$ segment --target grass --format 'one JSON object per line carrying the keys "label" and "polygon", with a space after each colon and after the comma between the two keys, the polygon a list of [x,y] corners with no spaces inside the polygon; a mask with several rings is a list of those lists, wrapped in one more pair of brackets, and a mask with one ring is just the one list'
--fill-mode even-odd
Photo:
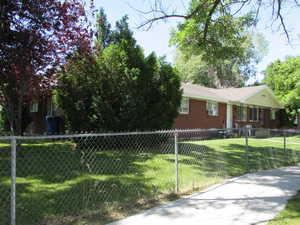
{"label": "grass", "polygon": [[300,223],[300,190],[295,196],[288,201],[288,203],[283,211],[274,218],[276,219],[274,219],[267,224],[268,225],[299,225]]}
{"label": "grass", "polygon": [[[143,143],[144,148],[140,148],[140,143],[124,148],[114,146],[104,149],[93,147],[107,145],[107,140],[88,140],[84,146],[76,145],[76,142],[33,142],[23,143],[17,154],[17,224],[28,225],[97,225],[127,216],[138,211],[178,197],[174,192],[175,183],[174,150],[174,141],[159,142],[154,145]],[[180,191],[185,192],[197,190],[219,182],[228,177],[240,175],[244,173],[294,164],[300,160],[300,145],[287,145],[288,149],[284,150],[278,138],[264,139],[249,139],[249,147],[246,153],[245,148],[245,140],[238,138],[198,141],[181,140],[179,144],[179,165]],[[10,189],[10,152],[8,143],[0,143],[0,224],[8,224]],[[300,138],[296,137],[292,140],[300,142]]]}

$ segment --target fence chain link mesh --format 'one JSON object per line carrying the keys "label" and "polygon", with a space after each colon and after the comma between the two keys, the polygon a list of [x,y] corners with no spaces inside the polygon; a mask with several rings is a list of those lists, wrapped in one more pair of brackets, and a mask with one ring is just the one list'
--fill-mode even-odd
{"label": "fence chain link mesh", "polygon": [[248,172],[254,172],[262,170],[277,168],[286,166],[290,166],[295,165],[299,162],[300,158],[300,131],[269,130],[263,129],[253,129],[250,130],[248,154],[249,156],[248,164],[249,170]]}
{"label": "fence chain link mesh", "polygon": [[10,215],[11,203],[10,205],[11,197],[11,155],[10,140],[8,139],[0,139],[0,192],[0,224],[9,224],[10,222]]}
{"label": "fence chain link mesh", "polygon": [[[300,164],[300,133],[293,131],[248,129],[212,130],[188,130],[107,134],[84,134],[53,136],[17,137],[16,178],[16,225],[59,225],[104,224],[110,221],[135,212],[159,199],[166,198],[178,189],[180,193],[189,193],[223,181],[224,179],[256,171]],[[0,144],[0,224],[10,224],[10,192],[11,172],[10,159],[11,149],[9,137],[2,137]],[[176,144],[178,153],[176,158],[175,151]]]}

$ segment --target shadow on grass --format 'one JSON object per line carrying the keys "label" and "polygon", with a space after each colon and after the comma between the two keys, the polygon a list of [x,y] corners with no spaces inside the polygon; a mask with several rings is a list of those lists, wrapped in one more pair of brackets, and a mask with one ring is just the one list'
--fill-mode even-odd
{"label": "shadow on grass", "polygon": [[[159,190],[151,185],[151,178],[148,178],[143,175],[148,168],[140,163],[149,160],[153,156],[149,153],[143,153],[116,151],[99,152],[94,149],[75,150],[69,143],[60,144],[54,143],[33,143],[29,144],[23,144],[17,152],[17,209],[17,224],[28,225],[50,225],[75,224],[73,220],[89,211],[103,208],[107,203],[121,205],[127,203],[133,204],[142,198],[147,199],[157,195]],[[0,224],[9,224],[9,210],[10,176],[9,151],[5,146],[0,149],[1,158],[0,163],[0,168],[8,172],[5,174],[0,173],[0,203],[5,203],[3,208],[0,208]]]}
{"label": "shadow on grass", "polygon": [[[231,177],[240,175],[251,172],[295,165],[300,162],[300,151],[291,149],[285,149],[276,147],[264,146],[254,147],[256,146],[249,146],[247,152],[245,145],[231,143],[214,146],[212,141],[210,146],[204,145],[199,142],[194,143],[188,142],[190,143],[180,143],[179,148],[180,149],[179,154],[183,156],[189,156],[188,160],[184,158],[179,161],[184,164],[189,165],[207,175],[207,176],[214,175],[227,176]],[[215,140],[219,142],[223,140]]]}
{"label": "shadow on grass", "polygon": [[[163,154],[173,153],[174,149],[173,142],[163,142],[142,149],[140,143],[136,141],[136,146],[127,146],[121,150],[99,149],[93,147],[98,145],[92,143],[81,145],[79,149],[74,147],[74,143],[68,142],[63,143],[53,142],[36,142],[24,143],[18,151],[17,164],[17,223],[24,225],[56,225],[79,224],[83,216],[87,224],[102,224],[97,220],[110,220],[114,219],[108,211],[109,207],[113,206],[122,212],[127,212],[131,206],[138,205],[137,208],[143,208],[138,204],[141,199],[153,199],[162,193],[162,188],[173,186],[167,183],[156,186],[152,184],[154,178],[145,174],[149,170],[155,170],[155,168],[149,168],[145,162],[152,159],[156,156],[162,157]],[[234,140],[228,142],[220,140],[213,140],[204,145],[199,142],[179,143],[180,164],[185,164],[192,168],[196,175],[201,174],[208,178],[216,176],[236,176],[249,172],[295,164],[300,158],[300,151],[295,151],[291,149],[287,149],[259,146],[249,146],[248,152],[244,151],[246,146]],[[8,146],[0,146],[0,168],[7,173],[0,172],[0,203],[5,206],[0,208],[0,224],[9,224],[10,162],[10,151]],[[175,161],[164,157],[164,159],[173,163]],[[155,174],[159,176],[166,176],[163,174]],[[216,141],[220,141],[217,146]]]}
{"label": "shadow on grass", "polygon": [[10,216],[10,188],[6,186],[2,183],[3,180],[9,178],[11,173],[10,170],[10,148],[8,144],[8,142],[2,141],[1,140],[0,149],[0,224],[9,224],[8,218],[9,220]]}
{"label": "shadow on grass", "polygon": [[188,143],[180,143],[179,148],[180,149],[179,154],[183,156],[188,156],[188,159],[181,159],[180,163],[186,164],[192,166],[197,169],[205,173],[207,176],[220,174],[230,176],[235,176],[241,174],[245,172],[245,166],[246,160],[245,155],[244,146],[240,145],[225,145],[216,147],[212,145],[203,145],[199,142],[194,144],[190,142]]}

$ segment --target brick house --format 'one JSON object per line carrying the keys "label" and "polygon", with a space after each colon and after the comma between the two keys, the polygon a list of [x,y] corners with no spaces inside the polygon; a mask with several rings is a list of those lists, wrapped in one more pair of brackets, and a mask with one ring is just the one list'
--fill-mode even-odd
{"label": "brick house", "polygon": [[[248,125],[254,128],[278,128],[281,126],[280,122],[281,110],[283,107],[278,101],[271,90],[266,85],[258,86],[238,88],[229,88],[219,89],[209,88],[197,85],[182,83],[183,95],[178,117],[175,120],[173,127],[177,129],[189,129],[228,128],[239,128]],[[28,134],[42,134],[47,132],[47,124],[45,120],[47,115],[54,115],[60,118],[59,127],[59,131],[64,131],[64,117],[62,112],[58,108],[54,106],[51,97],[33,103],[30,107],[30,111],[31,121],[25,132]],[[297,127],[300,128],[300,122]],[[300,113],[299,118],[300,121]]]}
{"label": "brick house", "polygon": [[49,133],[49,123],[47,123],[46,118],[53,117],[51,118],[55,117],[57,124],[57,132],[63,132],[64,130],[64,125],[63,114],[60,109],[56,107],[53,103],[52,97],[48,96],[49,97],[42,98],[37,101],[35,101],[30,104],[29,111],[29,117],[30,122],[28,126],[27,126],[25,130],[25,134],[31,135],[36,134],[44,134]]}
{"label": "brick house", "polygon": [[271,89],[264,85],[258,86],[238,88],[229,88],[217,89],[204,87],[202,86],[184,83],[182,84],[183,94],[179,114],[174,123],[174,128],[179,129],[194,129],[198,128],[202,129],[215,128],[240,128],[246,126],[257,128],[277,128],[281,126],[280,121],[281,110],[283,107],[276,98]]}

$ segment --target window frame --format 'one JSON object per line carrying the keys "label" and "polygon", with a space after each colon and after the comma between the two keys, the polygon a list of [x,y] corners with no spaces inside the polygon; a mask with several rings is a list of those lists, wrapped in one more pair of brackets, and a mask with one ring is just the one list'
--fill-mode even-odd
{"label": "window frame", "polygon": [[299,121],[298,114],[297,114],[293,122],[294,125],[298,125],[299,123]]}
{"label": "window frame", "polygon": [[38,102],[34,102],[30,104],[30,112],[33,113],[37,113],[39,108],[39,103]]}
{"label": "window frame", "polygon": [[[214,101],[207,101],[206,108],[208,115],[209,116],[215,116],[215,117],[219,116],[219,103]],[[214,105],[217,107],[212,107],[211,109],[213,109],[212,111],[216,110],[214,111],[216,112],[211,113],[210,106],[210,105]]]}
{"label": "window frame", "polygon": [[270,119],[272,120],[276,120],[276,110],[275,109],[271,109],[270,112]]}
{"label": "window frame", "polygon": [[[251,122],[259,122],[260,120],[259,121],[260,118],[259,117],[260,113],[259,115],[260,109],[258,106],[252,106],[248,108],[250,109],[249,118],[250,116],[249,120]],[[253,117],[254,113],[250,111],[254,110],[252,109],[256,109],[256,120],[255,120],[252,118],[251,117]]]}
{"label": "window frame", "polygon": [[179,114],[184,115],[188,115],[189,113],[189,98],[187,97],[182,97],[179,109]]}
{"label": "window frame", "polygon": [[[238,105],[237,108],[237,121],[247,121],[248,117],[248,107],[243,105]],[[239,115],[242,115],[242,118],[239,118]],[[240,109],[242,114],[239,113],[239,109]]]}

